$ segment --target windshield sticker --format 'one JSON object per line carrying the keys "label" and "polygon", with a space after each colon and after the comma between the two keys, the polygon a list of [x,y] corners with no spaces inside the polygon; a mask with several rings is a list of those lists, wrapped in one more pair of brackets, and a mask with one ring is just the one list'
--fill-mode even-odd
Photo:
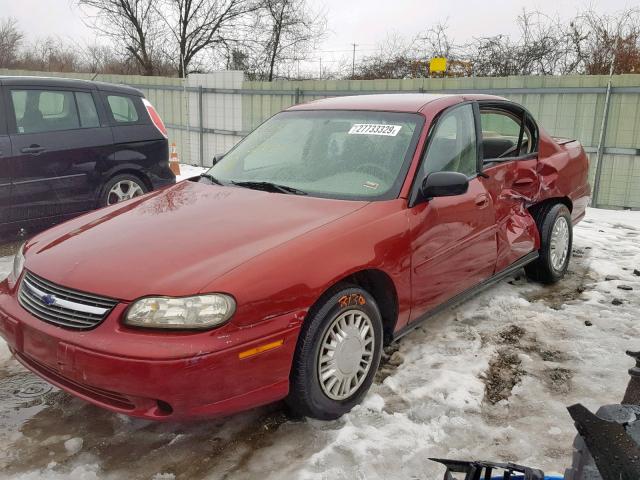
{"label": "windshield sticker", "polygon": [[370,181],[366,181],[363,185],[365,187],[370,189],[377,190],[379,186],[379,183],[374,182]]}
{"label": "windshield sticker", "polygon": [[349,131],[348,134],[353,135],[374,135],[391,136],[395,137],[399,132],[403,126],[395,125],[373,124],[354,124]]}

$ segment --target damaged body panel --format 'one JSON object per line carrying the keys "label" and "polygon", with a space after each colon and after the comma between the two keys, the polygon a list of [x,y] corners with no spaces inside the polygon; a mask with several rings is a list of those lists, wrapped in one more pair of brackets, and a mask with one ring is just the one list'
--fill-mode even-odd
{"label": "damaged body panel", "polygon": [[[306,347],[313,317],[327,311],[326,326],[356,312],[364,330],[349,339],[329,340],[312,352],[337,348],[345,372],[367,363],[367,379],[361,378],[350,400],[322,418],[333,418],[357,403],[373,380],[382,342],[395,340],[427,318],[524,267],[535,265],[537,279],[557,281],[565,272],[570,258],[571,226],[583,217],[589,196],[587,157],[578,142],[550,138],[523,107],[496,96],[400,94],[333,98],[295,106],[267,120],[206,173],[163,190],[87,214],[39,234],[25,244],[8,279],[0,283],[0,332],[19,361],[42,377],[81,398],[114,411],[151,419],[174,419],[228,414],[292,396],[298,387],[294,379]],[[341,389],[319,400],[324,405],[346,394]],[[550,243],[547,222],[558,236]],[[327,372],[300,376],[316,380]],[[354,322],[340,328],[355,332]],[[316,362],[327,362],[331,355],[322,355]],[[334,303],[332,295],[344,290]]]}

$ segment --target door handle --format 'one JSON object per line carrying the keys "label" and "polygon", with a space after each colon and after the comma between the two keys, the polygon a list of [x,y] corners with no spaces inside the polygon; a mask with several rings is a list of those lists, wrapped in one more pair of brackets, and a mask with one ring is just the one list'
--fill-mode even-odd
{"label": "door handle", "polygon": [[33,154],[37,154],[41,153],[46,150],[45,147],[44,147],[37,145],[30,145],[32,146],[22,148],[20,153]]}
{"label": "door handle", "polygon": [[532,185],[534,182],[534,180],[530,178],[522,178],[515,181],[514,181],[513,185],[516,186],[523,187]]}
{"label": "door handle", "polygon": [[479,194],[475,199],[475,203],[480,209],[487,207],[489,204],[489,199],[487,195],[485,194]]}

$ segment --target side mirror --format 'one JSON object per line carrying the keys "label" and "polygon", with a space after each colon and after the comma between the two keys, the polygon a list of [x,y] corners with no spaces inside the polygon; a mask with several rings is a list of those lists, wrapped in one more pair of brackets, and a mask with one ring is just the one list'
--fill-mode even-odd
{"label": "side mirror", "polygon": [[421,184],[421,194],[424,199],[428,199],[436,197],[440,197],[461,195],[467,192],[469,185],[467,176],[458,172],[435,172],[428,174]]}
{"label": "side mirror", "polygon": [[221,161],[224,156],[224,154],[217,154],[213,157],[212,162],[212,166],[214,166],[220,161]]}

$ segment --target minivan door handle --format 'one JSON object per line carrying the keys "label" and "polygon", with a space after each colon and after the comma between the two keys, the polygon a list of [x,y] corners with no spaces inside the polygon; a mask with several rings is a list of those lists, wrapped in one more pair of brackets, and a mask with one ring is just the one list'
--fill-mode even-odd
{"label": "minivan door handle", "polygon": [[22,153],[31,154],[37,154],[41,153],[46,150],[45,147],[44,147],[37,145],[30,145],[32,146],[22,148],[21,151]]}

